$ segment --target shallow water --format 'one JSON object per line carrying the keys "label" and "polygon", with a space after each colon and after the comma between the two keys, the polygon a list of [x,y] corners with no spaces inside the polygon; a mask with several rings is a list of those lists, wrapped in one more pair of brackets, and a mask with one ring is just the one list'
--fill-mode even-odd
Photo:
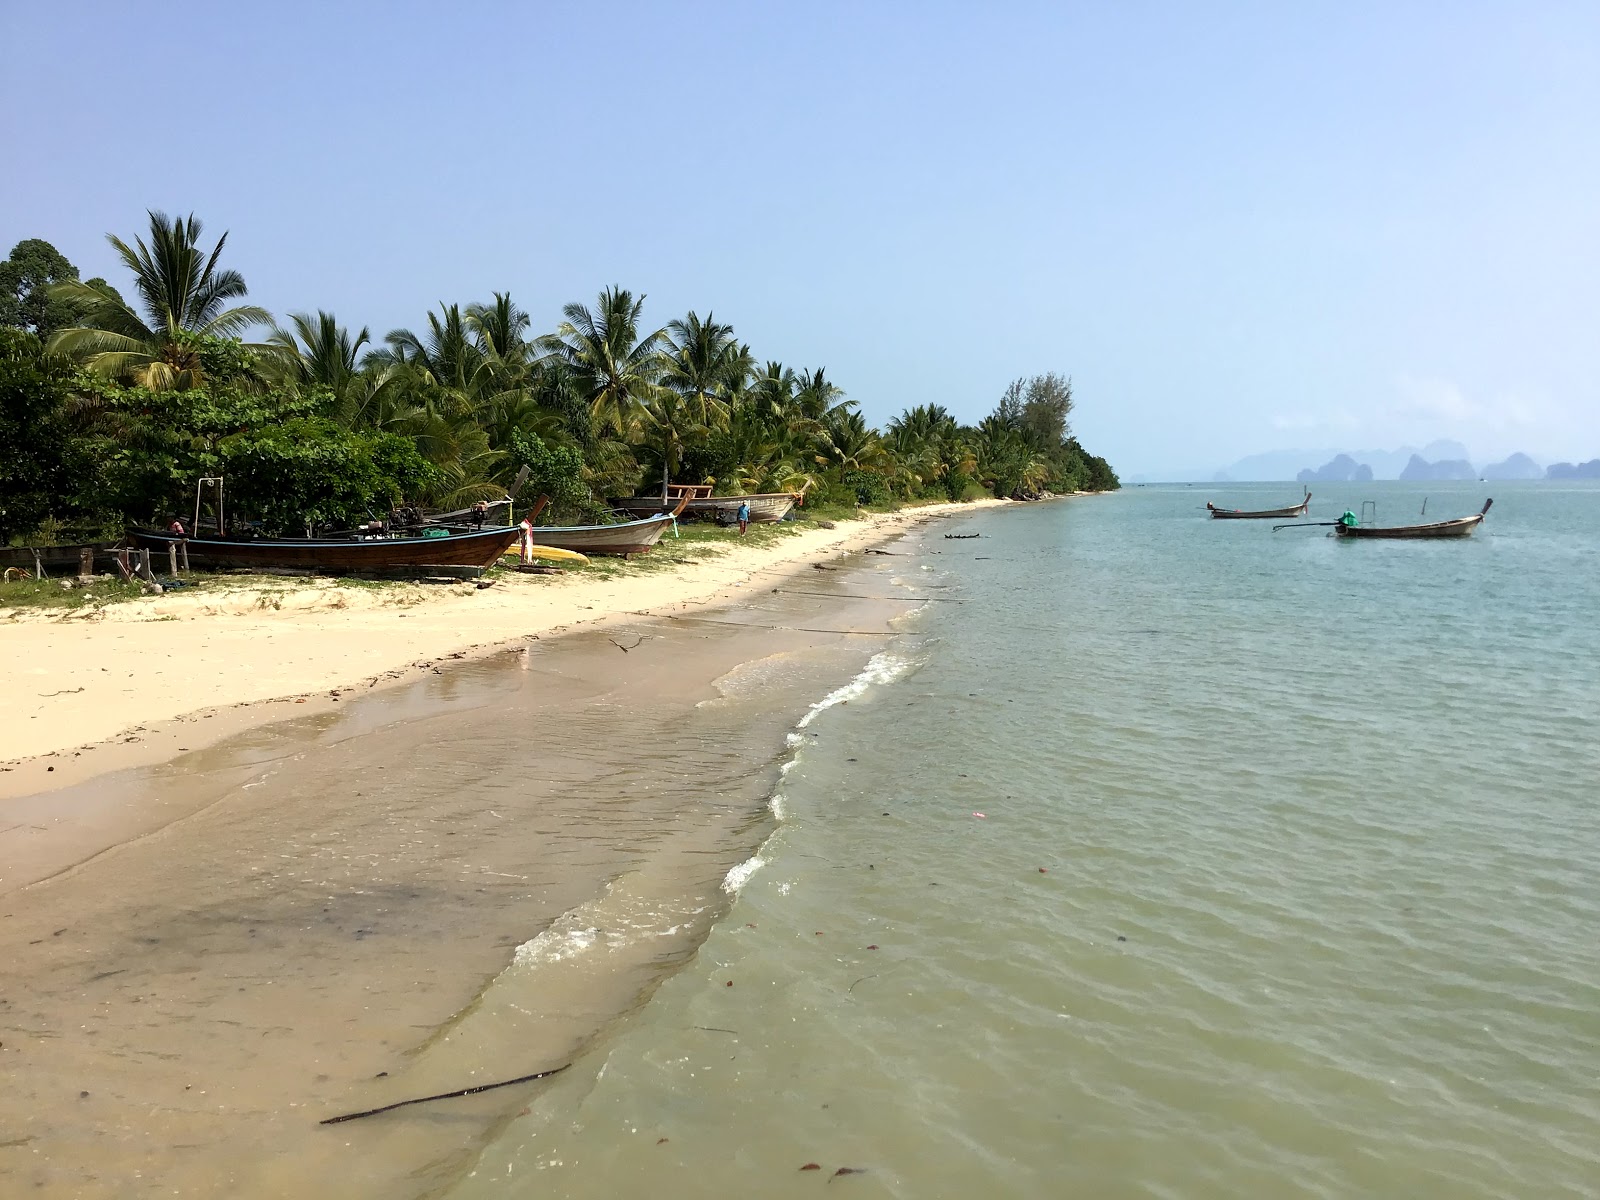
{"label": "shallow water", "polygon": [[[1600,704],[1600,489],[1495,483],[1496,507],[1478,536],[1454,543],[1336,542],[1321,530],[1205,520],[1202,488],[1160,488],[971,516],[954,542],[935,527],[897,568],[931,602],[861,681],[799,727],[775,797],[779,829],[726,883],[738,896],[689,965],[503,1128],[452,1197],[803,1194],[831,1180],[859,1195],[1167,1197],[1584,1197],[1600,1190],[1600,837],[1596,817]],[[1383,524],[1476,512],[1486,486],[1370,484],[1318,494],[1311,520],[1375,498]],[[1294,489],[1241,486],[1216,499],[1248,507],[1287,502]],[[546,980],[583,959],[545,962]]]}
{"label": "shallow water", "polygon": [[572,1059],[691,955],[728,901],[720,882],[774,827],[767,807],[785,737],[813,697],[855,674],[912,603],[838,598],[871,565],[791,588],[748,595],[740,605],[527,643],[396,688],[351,695],[337,710],[254,729],[161,765],[111,775],[24,802],[31,814],[0,833],[0,1196],[401,1197],[430,1194],[471,1166],[484,1139],[523,1104],[530,1087],[500,1089],[384,1119],[321,1127],[325,1117],[528,1074]]}

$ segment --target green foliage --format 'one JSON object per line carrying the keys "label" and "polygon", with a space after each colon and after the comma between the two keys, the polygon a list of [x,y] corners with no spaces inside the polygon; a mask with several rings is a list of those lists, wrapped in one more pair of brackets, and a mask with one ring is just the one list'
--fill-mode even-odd
{"label": "green foliage", "polygon": [[883,476],[875,472],[857,469],[843,471],[841,483],[845,490],[853,494],[857,504],[870,507],[881,507],[889,504],[892,500],[890,488]]}
{"label": "green foliage", "polygon": [[959,468],[948,471],[943,477],[941,484],[941,489],[945,498],[953,502],[964,500],[976,482],[971,475]]}
{"label": "green foliage", "polygon": [[300,417],[231,436],[221,444],[220,464],[227,481],[229,502],[235,510],[252,515],[265,532],[300,536],[313,526],[348,526],[387,512],[402,501],[417,496],[431,484],[434,470],[406,439],[387,433],[354,434],[326,418]]}
{"label": "green foliage", "polygon": [[519,431],[512,435],[510,450],[511,459],[518,467],[527,466],[530,472],[524,491],[527,495],[548,495],[558,511],[581,510],[589,504],[591,496],[583,477],[583,458],[571,445],[549,445],[535,433]]}
{"label": "green foliage", "polygon": [[61,505],[60,500],[72,489],[76,448],[70,438],[64,412],[72,373],[65,363],[47,356],[38,337],[13,329],[0,329],[0,448],[0,545],[17,535],[30,531]]}
{"label": "green foliage", "polygon": [[41,239],[27,239],[18,243],[4,262],[0,262],[0,326],[28,331],[45,340],[56,330],[76,322],[81,309],[66,300],[51,295],[51,286],[57,283],[78,280],[78,269],[50,243]]}
{"label": "green foliage", "polygon": [[247,294],[242,276],[220,264],[227,235],[205,248],[199,221],[152,212],[146,237],[109,240],[133,279],[129,302],[102,280],[79,282],[72,264],[43,241],[22,242],[0,270],[0,319],[52,333],[47,346],[79,367],[75,375],[32,345],[0,365],[7,405],[0,436],[30,451],[0,468],[6,529],[64,520],[149,522],[191,506],[196,476],[226,474],[229,511],[290,534],[314,524],[347,524],[402,499],[444,509],[499,496],[524,464],[532,473],[531,491],[551,494],[559,512],[594,512],[610,496],[657,488],[663,478],[713,484],[718,494],[807,490],[817,503],[879,507],[904,499],[967,498],[981,486],[1003,497],[1117,486],[1109,465],[1084,451],[1071,434],[1072,380],[1053,373],[1016,379],[982,423],[967,427],[941,406],[921,403],[876,429],[822,368],[796,371],[775,360],[760,365],[729,324],[692,312],[653,331],[644,320],[644,297],[619,287],[604,289],[592,306],[568,304],[554,332],[543,336],[506,291],[486,303],[441,304],[417,330],[394,329],[374,348],[368,329],[343,327],[329,312],[296,313],[261,346],[240,337],[269,314],[237,303]]}

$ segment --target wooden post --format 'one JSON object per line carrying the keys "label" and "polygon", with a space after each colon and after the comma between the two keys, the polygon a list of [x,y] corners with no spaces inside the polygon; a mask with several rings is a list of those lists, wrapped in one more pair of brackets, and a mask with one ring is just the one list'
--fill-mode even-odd
{"label": "wooden post", "polygon": [[80,550],[79,563],[79,577],[85,579],[91,577],[94,573],[94,551],[92,547],[84,547]]}
{"label": "wooden post", "polygon": [[178,572],[178,551],[176,542],[168,542],[169,560],[169,574],[175,576]]}
{"label": "wooden post", "polygon": [[41,580],[47,577],[43,566],[42,559],[37,548],[33,548],[32,552],[35,564],[35,578]]}
{"label": "wooden post", "polygon": [[113,559],[122,578],[126,582],[131,582],[134,576],[131,565],[131,551],[127,548],[123,548],[116,551]]}
{"label": "wooden post", "polygon": [[182,571],[186,574],[190,571],[189,560],[187,549],[187,540],[184,540],[180,543],[181,547],[181,557]]}
{"label": "wooden post", "polygon": [[148,582],[155,583],[150,563],[150,552],[147,548],[140,550],[139,555],[138,575]]}

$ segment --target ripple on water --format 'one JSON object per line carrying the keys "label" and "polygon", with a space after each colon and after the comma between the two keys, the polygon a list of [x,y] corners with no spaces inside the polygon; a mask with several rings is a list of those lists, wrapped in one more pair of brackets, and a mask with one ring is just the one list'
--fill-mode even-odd
{"label": "ripple on water", "polygon": [[[495,1146],[462,1196],[509,1195],[484,1180],[542,1166],[563,1195],[801,1194],[800,1162],[866,1167],[873,1194],[1140,1197],[1460,1197],[1476,1200],[1592,1196],[1600,1176],[1600,942],[1600,836],[1594,818],[1600,553],[1583,533],[1600,519],[1600,492],[1507,489],[1482,537],[1456,546],[1352,545],[1205,523],[1187,489],[981,515],[987,562],[949,553],[933,559],[952,599],[919,616],[917,670],[880,678],[809,715],[804,748],[782,784],[789,819],[696,959],[605,1052],[606,1071],[567,1078]],[[1421,496],[1398,485],[1372,486],[1386,515],[1413,511]],[[1475,509],[1483,499],[1431,484],[1429,510]],[[1327,497],[1333,512],[1365,497]]]}

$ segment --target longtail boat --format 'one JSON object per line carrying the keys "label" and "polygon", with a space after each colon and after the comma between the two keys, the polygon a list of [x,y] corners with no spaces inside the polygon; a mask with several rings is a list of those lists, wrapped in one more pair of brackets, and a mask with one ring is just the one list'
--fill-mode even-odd
{"label": "longtail boat", "polygon": [[1308,510],[1311,494],[1308,490],[1303,500],[1296,505],[1270,510],[1244,510],[1219,508],[1210,502],[1205,505],[1213,519],[1261,519],[1303,516]]}
{"label": "longtail boat", "polygon": [[646,552],[658,542],[665,532],[676,520],[675,514],[669,512],[646,518],[606,525],[566,526],[534,526],[531,535],[536,546],[574,551],[587,555],[629,556]]}
{"label": "longtail boat", "polygon": [[1360,525],[1348,510],[1342,519],[1333,525],[1335,536],[1342,538],[1401,538],[1408,539],[1431,538],[1455,538],[1468,536],[1482,523],[1493,501],[1490,497],[1478,513],[1465,517],[1417,525],[1384,527]]}
{"label": "longtail boat", "polygon": [[609,499],[608,503],[617,510],[639,516],[653,515],[667,510],[678,498],[687,501],[682,513],[687,517],[732,518],[741,503],[749,505],[749,518],[752,523],[774,523],[784,519],[804,493],[771,493],[724,496],[711,496],[712,485],[667,484],[667,497],[649,496]]}
{"label": "longtail boat", "polygon": [[474,532],[438,534],[434,536],[302,539],[272,538],[233,540],[215,536],[187,536],[149,529],[134,529],[129,535],[136,547],[165,553],[170,545],[185,543],[190,566],[203,569],[284,568],[335,572],[392,571],[434,567],[464,567],[485,568],[497,562],[505,550],[515,543],[521,531],[515,527],[497,527]]}

